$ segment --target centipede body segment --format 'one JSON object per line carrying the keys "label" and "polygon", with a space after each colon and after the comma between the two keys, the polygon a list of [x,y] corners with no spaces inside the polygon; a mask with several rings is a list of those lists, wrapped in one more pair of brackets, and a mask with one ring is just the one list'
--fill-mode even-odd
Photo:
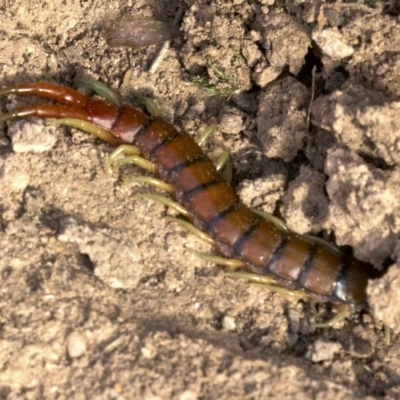
{"label": "centipede body segment", "polygon": [[310,240],[290,231],[286,232],[243,205],[234,190],[221,176],[212,162],[190,135],[180,132],[170,123],[159,117],[152,117],[128,105],[118,107],[101,100],[89,98],[70,88],[41,82],[29,84],[22,84],[0,90],[0,95],[17,94],[31,94],[56,100],[58,104],[50,105],[39,104],[32,106],[21,107],[0,117],[0,123],[15,118],[24,118],[30,116],[61,119],[66,118],[77,119],[92,124],[107,132],[101,138],[115,146],[122,144],[130,144],[138,148],[142,156],[155,164],[161,179],[172,186],[176,200],[184,206],[194,225],[206,233],[213,239],[218,250],[225,256],[241,260],[252,273],[271,276],[277,284],[290,290],[301,290],[318,301],[329,301],[357,306],[365,303],[368,272],[364,264],[353,258],[334,250],[320,242]]}

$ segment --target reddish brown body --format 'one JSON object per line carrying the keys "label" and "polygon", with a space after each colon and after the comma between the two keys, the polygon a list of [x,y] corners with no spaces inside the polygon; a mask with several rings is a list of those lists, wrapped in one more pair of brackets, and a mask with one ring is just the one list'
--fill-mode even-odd
{"label": "reddish brown body", "polygon": [[242,260],[253,273],[272,276],[278,284],[291,290],[304,290],[312,297],[320,301],[329,301],[360,305],[365,302],[368,274],[364,264],[353,258],[342,255],[318,242],[310,241],[295,233],[282,231],[274,224],[264,219],[242,204],[232,187],[222,179],[211,160],[206,156],[196,142],[188,135],[180,132],[171,124],[160,118],[153,118],[130,106],[117,107],[100,100],[91,99],[72,89],[43,83],[25,84],[0,90],[0,94],[33,94],[57,100],[61,104],[53,105],[39,105],[20,108],[0,119],[5,120],[30,116],[37,116],[47,118],[75,118],[91,122],[111,132],[113,136],[108,141],[114,145],[130,143],[139,148],[143,156],[155,164],[162,179],[173,186],[176,198],[188,211],[194,224],[211,236],[220,252],[224,255]]}

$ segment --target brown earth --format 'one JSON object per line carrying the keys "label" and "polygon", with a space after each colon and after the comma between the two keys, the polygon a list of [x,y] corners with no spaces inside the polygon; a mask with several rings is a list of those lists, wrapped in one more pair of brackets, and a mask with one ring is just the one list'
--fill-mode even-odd
{"label": "brown earth", "polygon": [[[333,328],[313,331],[309,322],[330,317],[330,305],[295,302],[244,281],[223,277],[221,268],[196,258],[185,247],[210,252],[210,247],[166,217],[175,214],[163,206],[137,195],[155,191],[140,185],[120,187],[124,176],[143,174],[138,168],[128,167],[110,177],[102,167],[112,147],[80,131],[33,119],[3,124],[0,129],[0,364],[0,399],[318,399],[398,399],[400,395],[400,349],[399,344],[400,294],[400,120],[400,10],[395,1],[320,2],[312,0],[155,1],[57,0],[2,0],[0,7],[0,86],[42,80],[72,86],[77,78],[93,78],[109,85],[131,103],[140,96],[150,96],[160,105],[166,119],[191,134],[197,134],[216,122],[219,127],[206,148],[216,158],[224,147],[232,149],[235,185],[245,202],[281,216],[292,230],[335,238],[337,244],[352,246],[355,255],[379,268],[390,266],[388,273],[368,287],[370,309]],[[179,10],[183,13],[179,23],[185,35],[174,40],[154,74],[149,71],[161,44],[138,49],[109,48],[103,36],[111,23],[129,17],[172,21]],[[1,99],[2,113],[22,104],[34,104],[38,99],[9,96]],[[191,83],[200,77],[207,77],[213,90],[230,96],[211,96]],[[384,325],[393,329],[391,340],[384,332]],[[311,81],[313,65],[316,69],[314,89]],[[218,71],[231,79],[224,81]],[[308,108],[312,115],[307,126]]]}

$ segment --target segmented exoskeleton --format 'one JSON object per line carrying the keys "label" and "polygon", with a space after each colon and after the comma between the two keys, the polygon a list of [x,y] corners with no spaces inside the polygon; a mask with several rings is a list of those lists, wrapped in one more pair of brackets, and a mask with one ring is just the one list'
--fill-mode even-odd
{"label": "segmented exoskeleton", "polygon": [[71,88],[40,82],[29,84],[21,84],[0,90],[0,95],[15,94],[31,94],[53,99],[59,103],[53,105],[43,104],[21,107],[0,117],[0,122],[31,116],[59,119],[61,123],[78,127],[97,136],[113,145],[128,144],[135,146],[143,157],[155,165],[161,179],[170,186],[176,199],[186,210],[194,225],[211,237],[220,253],[228,257],[236,259],[251,272],[255,278],[250,280],[258,281],[257,276],[270,276],[275,285],[305,294],[318,301],[328,301],[344,304],[348,308],[365,304],[368,273],[364,264],[323,243],[281,228],[275,223],[261,216],[242,204],[234,190],[221,176],[212,162],[192,137],[179,131],[170,123],[159,117],[147,115],[143,112],[128,105],[118,106],[102,100],[90,98]]}

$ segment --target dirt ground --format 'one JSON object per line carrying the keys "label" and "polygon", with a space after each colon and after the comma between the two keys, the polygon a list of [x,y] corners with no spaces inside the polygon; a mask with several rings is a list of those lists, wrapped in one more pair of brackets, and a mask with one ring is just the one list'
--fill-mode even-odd
{"label": "dirt ground", "polygon": [[[334,310],[332,305],[295,302],[245,281],[224,277],[222,268],[193,256],[186,248],[212,253],[210,246],[169,219],[175,212],[139,195],[157,191],[136,183],[125,188],[120,183],[127,177],[145,173],[131,165],[109,176],[103,166],[112,147],[85,133],[34,118],[0,125],[0,399],[319,399],[400,399],[400,240],[400,9],[396,1],[234,0],[230,1],[88,0],[0,0],[0,86],[42,80],[74,87],[78,78],[97,79],[119,92],[128,103],[143,95],[158,102],[166,119],[194,136],[215,122],[219,127],[205,148],[215,158],[223,148],[230,148],[234,169],[233,183],[246,204],[277,214],[296,232],[318,234],[341,245],[351,246],[356,257],[388,272],[368,285],[369,309],[330,329],[312,329],[311,321],[328,319]],[[160,51],[160,44],[134,49],[108,47],[104,36],[110,25],[130,17],[171,22],[181,12],[177,22],[184,35],[173,40],[168,51],[153,73],[150,68]],[[0,99],[1,114],[21,105],[39,103],[38,98],[8,96]],[[390,327],[391,337],[384,333]]]}

